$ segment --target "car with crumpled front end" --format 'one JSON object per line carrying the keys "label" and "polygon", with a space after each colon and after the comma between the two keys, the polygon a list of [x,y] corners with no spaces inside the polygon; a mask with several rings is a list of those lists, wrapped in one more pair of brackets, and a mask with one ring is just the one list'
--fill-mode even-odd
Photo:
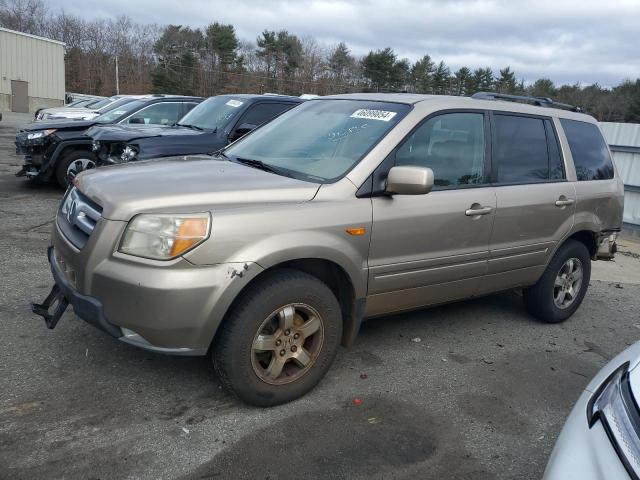
{"label": "car with crumpled front end", "polygon": [[128,96],[120,99],[100,115],[90,120],[65,120],[33,122],[20,130],[15,136],[16,154],[23,154],[25,161],[17,176],[23,176],[33,180],[46,181],[53,179],[63,188],[68,187],[68,178],[82,171],[96,166],[97,158],[92,151],[92,140],[85,132],[93,126],[104,126],[112,124],[135,125],[149,128],[153,125],[172,125],[202,101],[202,97],[180,96],[155,94],[144,96]]}
{"label": "car with crumpled front end", "polygon": [[284,112],[302,103],[305,99],[293,96],[268,94],[230,94],[210,97],[188,113],[174,125],[149,128],[138,128],[134,125],[116,125],[95,127],[87,131],[87,135],[93,139],[93,152],[98,158],[100,166],[180,155],[205,154],[215,152],[261,125],[270,121]]}

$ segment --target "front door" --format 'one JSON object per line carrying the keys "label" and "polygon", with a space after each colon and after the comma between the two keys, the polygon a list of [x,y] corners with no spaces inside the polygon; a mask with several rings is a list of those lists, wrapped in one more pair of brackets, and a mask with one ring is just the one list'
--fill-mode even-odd
{"label": "front door", "polygon": [[487,114],[476,112],[443,113],[426,119],[393,153],[395,165],[413,165],[429,167],[434,171],[435,189],[427,195],[400,195],[373,197],[373,222],[369,262],[369,295],[367,301],[367,316],[377,315],[470,297],[474,295],[487,268],[489,243],[496,206],[495,194],[488,181],[486,161],[488,157]]}
{"label": "front door", "polygon": [[573,183],[567,181],[556,134],[550,118],[499,113],[492,114],[493,166],[493,182],[497,200],[497,208],[491,242],[487,278],[483,281],[480,294],[527,285],[536,281],[542,273],[555,247],[571,228],[575,209],[575,188]]}
{"label": "front door", "polygon": [[13,112],[25,113],[29,113],[28,90],[28,82],[25,81],[11,80],[12,97],[11,108]]}

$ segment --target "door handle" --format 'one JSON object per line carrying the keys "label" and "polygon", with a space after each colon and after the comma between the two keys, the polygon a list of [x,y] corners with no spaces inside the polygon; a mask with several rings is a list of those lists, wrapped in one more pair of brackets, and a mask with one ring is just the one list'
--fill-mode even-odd
{"label": "door handle", "polygon": [[562,196],[555,202],[555,206],[560,207],[565,207],[573,204],[576,201],[573,199],[567,199],[566,197]]}
{"label": "door handle", "polygon": [[475,216],[484,215],[488,214],[492,212],[492,207],[482,207],[478,206],[477,208],[471,208],[466,210],[465,213],[466,216]]}

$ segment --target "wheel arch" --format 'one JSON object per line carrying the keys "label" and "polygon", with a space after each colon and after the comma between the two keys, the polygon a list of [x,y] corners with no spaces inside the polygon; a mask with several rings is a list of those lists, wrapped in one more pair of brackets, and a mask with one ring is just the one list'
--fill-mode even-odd
{"label": "wheel arch", "polygon": [[244,285],[227,308],[225,313],[217,328],[210,345],[214,344],[220,327],[225,321],[246,292],[251,286],[266,276],[283,269],[291,269],[304,272],[317,278],[328,286],[339,302],[343,319],[343,329],[341,343],[345,346],[350,346],[357,335],[363,317],[365,298],[358,298],[357,289],[354,280],[344,267],[333,260],[315,257],[302,257],[284,260],[278,263],[271,265],[263,270]]}
{"label": "wheel arch", "polygon": [[59,143],[49,158],[46,167],[47,170],[54,170],[60,159],[64,158],[67,155],[75,151],[83,151],[85,150],[95,156],[91,150],[92,145],[92,141],[84,140],[79,141],[63,141]]}

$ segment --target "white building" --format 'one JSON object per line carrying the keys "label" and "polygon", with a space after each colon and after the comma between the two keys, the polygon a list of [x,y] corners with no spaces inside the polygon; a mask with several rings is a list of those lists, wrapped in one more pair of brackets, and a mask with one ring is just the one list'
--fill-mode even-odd
{"label": "white building", "polygon": [[600,126],[612,153],[614,162],[619,173],[625,184],[624,222],[635,225],[640,225],[640,124],[601,122]]}
{"label": "white building", "polygon": [[54,40],[6,29],[0,27],[0,111],[5,110],[17,112],[33,112],[39,108],[60,106],[64,104],[65,88],[64,43]]}

